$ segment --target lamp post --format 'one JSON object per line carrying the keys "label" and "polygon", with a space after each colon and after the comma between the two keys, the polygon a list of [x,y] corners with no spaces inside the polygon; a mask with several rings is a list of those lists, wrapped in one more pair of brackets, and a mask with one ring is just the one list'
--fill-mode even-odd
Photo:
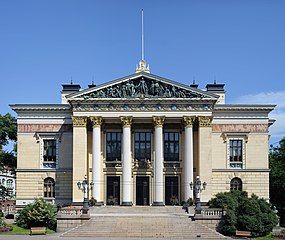
{"label": "lamp post", "polygon": [[201,210],[202,210],[201,206],[200,195],[202,191],[206,189],[207,184],[205,181],[202,185],[202,183],[199,176],[197,176],[195,181],[193,184],[192,182],[188,185],[190,185],[190,189],[193,190],[194,188],[195,204],[195,213],[197,214],[201,214]]}
{"label": "lamp post", "polygon": [[85,174],[84,179],[82,182],[77,182],[78,189],[81,190],[82,190],[83,194],[83,209],[82,207],[83,214],[87,214],[89,209],[88,198],[88,196],[89,186],[91,190],[92,190],[94,183],[92,182],[89,183],[88,179],[87,181],[87,177]]}

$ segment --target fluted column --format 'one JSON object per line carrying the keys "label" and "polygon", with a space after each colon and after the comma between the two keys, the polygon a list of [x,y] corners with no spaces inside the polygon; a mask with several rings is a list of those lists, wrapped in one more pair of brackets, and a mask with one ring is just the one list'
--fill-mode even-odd
{"label": "fluted column", "polygon": [[101,145],[101,131],[102,117],[98,116],[93,116],[89,118],[91,122],[93,127],[92,146],[92,180],[94,184],[92,192],[93,197],[97,200],[97,204],[103,204],[102,189],[103,185],[102,180],[102,172]]}
{"label": "fluted column", "polygon": [[164,154],[163,147],[163,126],[165,118],[164,116],[154,116],[153,119],[155,131],[154,130],[155,140],[155,154],[154,175],[154,200],[153,205],[156,206],[162,206],[164,205],[164,201],[163,197],[164,195],[164,186],[163,165]]}
{"label": "fluted column", "polygon": [[72,201],[77,204],[82,203],[83,197],[82,191],[78,189],[77,185],[76,183],[84,180],[84,175],[88,175],[87,166],[87,127],[86,129],[87,123],[87,117],[81,116],[74,116],[73,118],[72,116],[73,126],[73,150],[72,157],[73,157],[72,164],[73,172],[72,179],[73,177],[72,184]]}
{"label": "fluted column", "polygon": [[121,121],[123,126],[122,149],[122,186],[123,190],[122,205],[127,206],[131,206],[132,204],[132,171],[131,150],[131,130],[132,118],[131,116],[127,116],[125,117],[121,117]]}
{"label": "fluted column", "polygon": [[190,198],[194,199],[193,198],[193,192],[190,188],[190,183],[193,182],[193,124],[195,120],[195,117],[189,117],[185,116],[183,119],[184,123],[185,134],[184,145],[184,163],[183,170],[184,182],[183,180],[184,200],[186,201]]}

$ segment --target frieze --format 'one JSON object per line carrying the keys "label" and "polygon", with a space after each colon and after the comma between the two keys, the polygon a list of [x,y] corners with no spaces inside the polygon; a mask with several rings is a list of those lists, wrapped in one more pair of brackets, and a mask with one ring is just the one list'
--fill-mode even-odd
{"label": "frieze", "polygon": [[18,133],[27,133],[44,132],[65,132],[72,131],[72,125],[70,124],[18,124],[17,129],[18,127]]}
{"label": "frieze", "polygon": [[152,79],[152,81],[143,77],[116,84],[84,95],[83,96],[84,99],[105,98],[204,98],[203,94],[196,93],[182,88]]}
{"label": "frieze", "polygon": [[84,104],[78,103],[74,104],[73,109],[75,111],[125,111],[134,111],[138,112],[153,111],[208,111],[212,111],[213,107],[212,108],[212,104],[178,104],[174,103],[170,104],[152,103],[147,103],[141,102],[143,103],[135,104],[125,103],[119,104],[115,103],[99,104]]}
{"label": "frieze", "polygon": [[213,124],[212,129],[213,132],[246,132],[263,133],[268,133],[268,125],[266,124]]}

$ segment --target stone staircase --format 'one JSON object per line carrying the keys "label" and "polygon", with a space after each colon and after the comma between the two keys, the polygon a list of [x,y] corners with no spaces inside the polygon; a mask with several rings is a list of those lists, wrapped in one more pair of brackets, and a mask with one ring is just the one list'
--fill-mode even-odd
{"label": "stone staircase", "polygon": [[86,223],[66,232],[61,235],[63,237],[86,237],[109,238],[135,238],[178,239],[227,239],[226,237],[205,226],[191,220],[185,212],[179,207],[141,207],[137,206],[133,207],[123,207],[103,207],[91,208],[90,213],[91,219]]}

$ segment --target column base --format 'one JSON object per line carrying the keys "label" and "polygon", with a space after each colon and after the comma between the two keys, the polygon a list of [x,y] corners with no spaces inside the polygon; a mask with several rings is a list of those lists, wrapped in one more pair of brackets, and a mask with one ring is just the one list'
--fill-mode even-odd
{"label": "column base", "polygon": [[122,202],[122,204],[120,205],[125,206],[132,206],[134,204],[131,202]]}
{"label": "column base", "polygon": [[153,202],[152,206],[165,206],[163,202]]}

